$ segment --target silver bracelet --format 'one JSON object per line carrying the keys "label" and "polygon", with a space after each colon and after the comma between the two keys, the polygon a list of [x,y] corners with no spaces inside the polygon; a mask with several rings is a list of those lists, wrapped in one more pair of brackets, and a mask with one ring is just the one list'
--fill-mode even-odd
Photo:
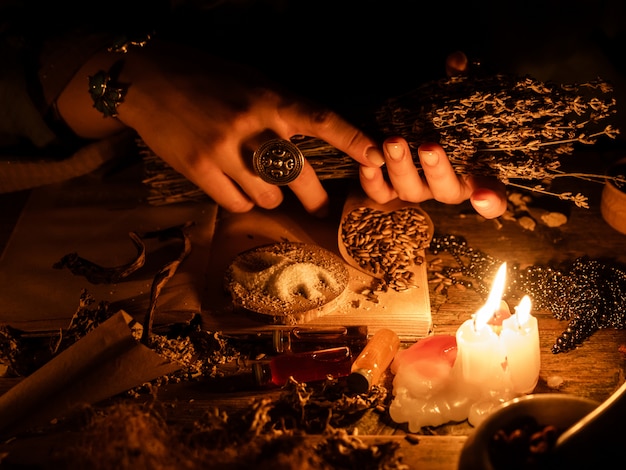
{"label": "silver bracelet", "polygon": [[[123,60],[117,60],[108,72],[101,70],[92,76],[89,76],[89,92],[94,104],[93,106],[106,117],[117,117],[117,107],[124,102],[124,98],[129,88],[129,84],[122,84],[117,81],[120,72],[124,64]],[[127,53],[130,47],[144,47],[152,37],[153,33],[147,33],[133,37],[126,35],[119,38],[106,50],[115,53]]]}

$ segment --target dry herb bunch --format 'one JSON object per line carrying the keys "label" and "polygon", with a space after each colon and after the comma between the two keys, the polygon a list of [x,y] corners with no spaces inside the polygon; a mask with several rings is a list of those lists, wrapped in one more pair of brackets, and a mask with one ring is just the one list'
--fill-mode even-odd
{"label": "dry herb bunch", "polygon": [[[375,124],[363,125],[371,134],[380,138],[399,135],[407,139],[411,147],[415,164],[420,167],[416,148],[425,141],[439,142],[446,151],[457,173],[497,177],[508,185],[574,202],[578,207],[587,207],[587,197],[579,193],[550,191],[549,187],[554,178],[573,177],[604,183],[608,175],[566,172],[561,169],[563,157],[573,154],[576,144],[593,145],[602,136],[614,139],[620,132],[610,124],[609,118],[616,113],[616,102],[612,95],[612,87],[602,79],[578,84],[558,84],[543,82],[528,76],[480,74],[429,82],[408,93],[388,100],[371,116]],[[144,162],[146,175],[144,182],[150,189],[149,201],[156,205],[207,198],[202,191],[172,169],[140,141],[139,150]],[[358,177],[358,166],[353,159],[320,139],[297,136],[292,139],[313,167],[321,180]],[[623,178],[612,177],[623,182]]]}
{"label": "dry herb bunch", "polygon": [[[587,198],[580,194],[549,192],[548,186],[555,178],[566,176],[604,182],[606,175],[568,173],[561,171],[562,157],[573,154],[576,144],[593,145],[602,135],[613,139],[619,134],[618,130],[606,122],[616,111],[611,85],[600,79],[582,84],[561,85],[545,83],[527,76],[492,75],[457,77],[428,83],[407,94],[388,100],[377,112],[377,125],[384,136],[399,135],[407,139],[412,150],[415,162],[419,166],[417,147],[427,141],[439,142],[446,151],[457,173],[497,177],[508,185],[573,201],[578,207],[587,207]],[[324,158],[317,162],[319,141],[307,141],[299,145],[322,179],[337,177],[336,170],[353,177],[349,157],[340,157],[328,166],[328,160],[332,161],[331,149],[326,148]]]}

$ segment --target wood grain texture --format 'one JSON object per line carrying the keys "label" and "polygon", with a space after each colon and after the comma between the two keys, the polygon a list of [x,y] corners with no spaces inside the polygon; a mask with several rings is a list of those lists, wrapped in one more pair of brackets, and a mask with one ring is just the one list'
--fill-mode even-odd
{"label": "wood grain texture", "polygon": [[[558,229],[539,226],[533,231],[524,229],[513,221],[489,221],[475,215],[468,204],[446,206],[431,201],[422,204],[438,231],[460,235],[466,238],[470,245],[508,262],[524,265],[564,262],[583,255],[626,262],[626,236],[613,229],[602,219],[599,208],[601,187],[592,186],[580,188],[590,195],[590,209],[570,208],[568,223]],[[600,330],[577,348],[566,353],[552,354],[551,346],[567,324],[556,319],[547,311],[534,311],[539,323],[541,350],[541,372],[535,392],[548,393],[568,393],[601,401],[606,399],[625,381],[626,361],[626,330]],[[214,242],[220,256],[209,256],[206,261],[215,275],[237,250],[271,240],[302,239],[336,249],[336,231],[313,230],[322,223],[295,211],[296,225],[291,221],[285,223],[284,215],[257,210],[252,218],[220,214],[218,224],[229,229],[216,232]],[[430,429],[423,429],[415,445],[406,440],[406,428],[391,421],[387,413],[372,413],[365,414],[357,425],[360,437],[367,440],[398,441],[408,467],[448,470],[456,469],[461,448],[473,428],[465,422],[448,424]],[[168,410],[168,416],[174,423],[192,423],[201,413],[218,408],[228,411],[246,408],[253,398],[276,398],[278,391],[262,391],[252,388],[244,373],[241,380],[225,380],[220,384],[186,383],[165,385],[159,389],[156,400]],[[429,286],[433,334],[452,334],[484,301],[475,291],[451,288],[447,293],[437,293]],[[53,425],[42,434],[34,434],[0,445],[0,453],[7,452],[20,464],[41,463],[52,449],[68,441],[71,436],[66,430]],[[215,289],[206,288],[202,304],[208,313],[220,311],[227,316],[233,327],[246,328],[242,321],[226,308],[228,299],[218,285]],[[339,216],[345,189],[340,187],[334,197],[329,225],[335,224]],[[20,379],[0,378],[0,393],[7,390]],[[372,315],[380,325],[392,327],[382,311]],[[13,218],[1,226],[5,231],[16,222]],[[384,385],[391,387],[392,378],[388,374],[384,376]],[[557,387],[551,386],[552,381],[560,378],[563,382]],[[9,203],[10,197],[2,196],[2,203]],[[414,341],[405,339],[403,346],[409,346]],[[259,324],[251,321],[249,328],[255,329]],[[427,262],[435,257],[427,252]],[[8,233],[3,233],[0,239],[8,239]]]}

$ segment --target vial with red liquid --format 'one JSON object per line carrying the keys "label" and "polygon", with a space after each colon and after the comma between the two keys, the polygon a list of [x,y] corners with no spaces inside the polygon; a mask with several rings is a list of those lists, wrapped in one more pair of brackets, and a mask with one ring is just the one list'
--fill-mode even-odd
{"label": "vial with red liquid", "polygon": [[352,356],[350,348],[346,346],[304,352],[275,355],[269,362],[261,362],[253,364],[253,370],[256,382],[260,385],[266,385],[273,384],[279,386],[284,386],[292,376],[295,381],[304,383],[324,380],[329,376],[336,378],[348,376],[351,372]]}

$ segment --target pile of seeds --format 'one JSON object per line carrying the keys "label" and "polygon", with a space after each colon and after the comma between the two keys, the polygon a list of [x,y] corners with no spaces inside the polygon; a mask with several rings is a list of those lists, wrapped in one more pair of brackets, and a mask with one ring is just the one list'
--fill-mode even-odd
{"label": "pile of seeds", "polygon": [[556,460],[553,452],[555,444],[563,430],[551,424],[545,425],[539,424],[533,416],[523,416],[518,418],[515,426],[511,430],[498,429],[489,442],[489,453],[495,468],[514,470],[525,470],[555,468]]}
{"label": "pile of seeds", "polygon": [[341,225],[341,238],[347,252],[360,266],[364,270],[381,279],[387,287],[397,291],[403,291],[415,286],[414,281],[414,272],[410,269],[414,265],[419,265],[424,262],[423,251],[429,244],[430,236],[428,220],[421,211],[413,207],[409,207],[389,212],[364,207],[360,207],[347,214]]}

